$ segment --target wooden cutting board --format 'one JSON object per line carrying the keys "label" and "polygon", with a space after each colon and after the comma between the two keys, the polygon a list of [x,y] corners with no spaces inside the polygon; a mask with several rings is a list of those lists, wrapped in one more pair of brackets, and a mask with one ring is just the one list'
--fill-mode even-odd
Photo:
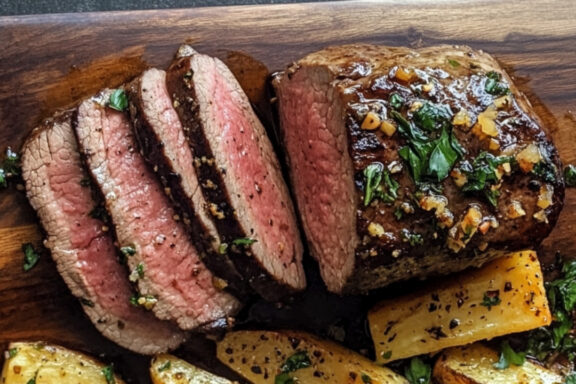
{"label": "wooden cutting board", "polygon": [[[56,109],[66,107],[106,86],[114,87],[130,79],[147,66],[166,67],[180,42],[192,43],[197,50],[230,61],[236,57],[233,52],[242,52],[262,62],[271,70],[278,70],[309,52],[331,45],[357,42],[412,46],[426,46],[441,43],[464,44],[493,53],[512,75],[545,121],[565,163],[576,163],[576,4],[573,0],[473,1],[386,0],[382,1],[227,7],[174,10],[48,15],[0,18],[0,151],[9,145],[16,149],[34,126]],[[23,242],[42,243],[33,213],[22,194],[12,188],[0,193],[0,347],[4,348],[8,341],[19,339],[45,339],[101,354],[105,354],[137,381],[144,381],[146,359],[127,353],[101,337],[84,316],[79,304],[71,296],[57,273],[49,255],[45,254],[34,269],[26,273],[22,271],[23,256],[20,249]],[[543,256],[559,252],[576,255],[576,190],[568,190],[565,207],[556,228],[541,250]]]}

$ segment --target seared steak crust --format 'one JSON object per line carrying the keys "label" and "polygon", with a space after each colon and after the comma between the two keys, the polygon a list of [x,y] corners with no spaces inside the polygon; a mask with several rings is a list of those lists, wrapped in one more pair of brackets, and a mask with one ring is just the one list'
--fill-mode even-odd
{"label": "seared steak crust", "polygon": [[[244,93],[230,71],[218,60],[192,52],[192,56],[185,56],[177,59],[167,72],[167,88],[173,100],[192,151],[201,189],[222,239],[224,246],[221,252],[228,255],[239,273],[247,279],[251,287],[265,299],[274,300],[305,288],[305,280],[302,264],[302,249],[291,201],[270,143],[262,126],[255,116]],[[251,168],[251,173],[239,174],[235,167],[239,164]]]}
{"label": "seared steak crust", "polygon": [[23,147],[22,163],[28,198],[38,215],[47,236],[45,244],[50,251],[60,273],[73,294],[81,300],[84,310],[97,329],[106,337],[124,347],[138,353],[153,354],[173,349],[184,341],[186,335],[173,324],[155,318],[151,313],[130,304],[132,291],[124,266],[119,263],[112,232],[104,230],[107,225],[91,213],[97,205],[87,175],[83,169],[71,123],[71,113],[67,112],[47,121],[33,132]]}
{"label": "seared steak crust", "polygon": [[137,139],[143,155],[160,177],[166,192],[179,210],[184,222],[200,253],[205,255],[203,261],[212,270],[215,275],[224,280],[221,284],[237,296],[246,296],[249,291],[247,283],[238,272],[226,254],[219,251],[222,241],[208,211],[207,203],[200,190],[198,179],[193,163],[192,154],[178,116],[172,105],[172,101],[166,89],[166,72],[155,69],[149,69],[127,87],[130,104],[130,113],[134,126]]}
{"label": "seared steak crust", "polygon": [[84,101],[77,110],[75,121],[75,131],[78,138],[80,150],[84,156],[90,173],[104,196],[107,208],[115,228],[120,249],[125,254],[132,281],[137,282],[139,293],[136,303],[152,311],[158,318],[175,321],[182,329],[193,329],[234,315],[241,306],[235,298],[215,287],[212,274],[201,261],[201,256],[190,240],[156,177],[149,169],[138,151],[128,118],[124,113],[105,107],[112,92],[105,89],[97,98]]}
{"label": "seared steak crust", "polygon": [[[313,256],[318,260],[328,289],[337,292],[365,291],[408,278],[450,273],[471,266],[478,266],[504,252],[536,246],[550,233],[562,208],[564,192],[558,155],[529,103],[494,59],[487,54],[464,47],[440,46],[416,50],[365,45],[351,45],[325,49],[307,56],[276,77],[274,83],[278,96],[283,141],[286,147],[297,202]],[[315,198],[311,191],[323,191],[323,174],[313,178],[309,171],[314,167],[338,180],[324,199]],[[344,240],[331,237],[329,232],[350,233]],[[331,150],[316,144],[332,140],[337,145]],[[330,227],[319,223],[347,223]],[[334,169],[322,163],[327,157]]]}

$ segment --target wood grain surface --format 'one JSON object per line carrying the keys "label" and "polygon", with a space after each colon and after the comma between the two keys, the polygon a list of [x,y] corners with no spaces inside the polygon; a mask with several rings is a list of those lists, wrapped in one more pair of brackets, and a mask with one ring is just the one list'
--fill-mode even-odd
{"label": "wood grain surface", "polygon": [[[263,66],[246,66],[235,52],[240,52],[261,62],[274,72],[306,54],[329,45],[358,42],[411,46],[426,46],[440,43],[466,44],[493,54],[513,76],[546,123],[565,163],[576,163],[576,3],[572,0],[474,1],[388,0],[386,1],[319,3],[265,6],[222,7],[199,9],[48,15],[0,18],[0,151],[9,145],[17,149],[28,133],[43,119],[58,109],[68,107],[105,86],[114,87],[130,79],[148,66],[166,67],[181,42],[191,43],[199,51],[225,59],[240,71],[256,71],[247,77],[254,98],[261,97]],[[26,274],[22,269],[21,243],[31,242],[40,246],[42,237],[33,214],[22,193],[13,187],[0,193],[0,348],[15,339],[46,339],[86,350],[120,362],[125,374],[138,382],[147,380],[134,372],[145,370],[142,364],[146,359],[129,354],[102,338],[84,316],[80,306],[68,292],[48,254],[43,254],[38,266]],[[576,255],[576,190],[567,190],[565,207],[557,226],[540,251],[542,255],[553,255],[556,251]]]}

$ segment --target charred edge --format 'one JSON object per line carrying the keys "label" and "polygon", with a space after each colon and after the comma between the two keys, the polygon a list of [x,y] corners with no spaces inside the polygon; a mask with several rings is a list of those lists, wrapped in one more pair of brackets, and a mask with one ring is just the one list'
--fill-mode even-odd
{"label": "charred edge", "polygon": [[171,190],[168,196],[175,207],[184,219],[184,226],[193,242],[202,260],[216,276],[226,281],[226,291],[240,298],[249,295],[249,289],[242,277],[234,268],[230,268],[231,262],[225,255],[221,255],[213,246],[213,238],[209,235],[207,230],[198,217],[192,204],[185,202],[190,201],[181,184],[181,175],[174,173],[170,165],[170,160],[164,155],[163,150],[162,140],[150,126],[148,118],[142,114],[140,106],[142,105],[140,83],[139,78],[128,87],[128,95],[130,102],[130,114],[134,127],[138,149],[150,166],[154,168],[155,174],[163,185]]}
{"label": "charred edge", "polygon": [[[177,103],[175,108],[179,116],[194,157],[201,190],[208,204],[214,204],[224,216],[222,219],[214,218],[214,222],[223,242],[229,244],[236,239],[249,236],[242,228],[236,216],[225,184],[222,175],[226,170],[218,169],[216,163],[208,161],[195,161],[203,158],[208,160],[215,159],[199,118],[199,107],[197,103],[194,86],[187,87],[183,80],[190,70],[190,58],[186,57],[175,62],[167,72],[167,87],[170,95]],[[238,247],[239,249],[228,251],[233,253],[231,259],[238,272],[247,279],[251,287],[267,301],[276,301],[293,293],[294,289],[277,281],[253,256],[251,247]],[[214,184],[216,188],[207,188],[205,183],[209,180]]]}

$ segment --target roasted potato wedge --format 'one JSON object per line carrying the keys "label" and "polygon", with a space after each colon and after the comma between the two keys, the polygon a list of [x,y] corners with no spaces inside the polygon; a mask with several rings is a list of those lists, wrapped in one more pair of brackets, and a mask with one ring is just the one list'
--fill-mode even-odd
{"label": "roasted potato wedge", "polygon": [[541,269],[535,251],[523,251],[510,254],[487,264],[482,268],[465,272],[416,293],[401,297],[383,301],[370,311],[368,315],[371,332],[375,347],[377,362],[381,364],[395,360],[438,351],[444,348],[468,344],[483,339],[489,339],[506,334],[520,332],[543,326],[549,325],[552,320],[544,288]]}
{"label": "roasted potato wedge", "polygon": [[303,332],[289,331],[238,331],[229,333],[217,344],[217,357],[223,362],[248,380],[255,384],[270,384],[281,382],[290,382],[290,378],[296,382],[309,384],[320,383],[337,383],[360,384],[368,383],[379,384],[409,384],[406,379],[385,367],[378,366],[368,359],[337,344]]}
{"label": "roasted potato wedge", "polygon": [[564,380],[562,376],[530,361],[525,361],[522,366],[511,365],[505,369],[497,369],[492,365],[499,360],[499,353],[479,343],[476,343],[468,346],[452,348],[444,350],[436,362],[433,372],[434,379],[441,384],[546,384],[562,384]]}
{"label": "roasted potato wedge", "polygon": [[13,342],[9,346],[2,372],[1,384],[27,384],[31,383],[40,384],[80,384],[87,383],[101,384],[124,383],[118,376],[114,375],[112,368],[84,354],[61,347],[40,342]]}
{"label": "roasted potato wedge", "polygon": [[161,354],[153,357],[150,367],[150,374],[153,384],[233,384],[233,382],[227,379],[214,375],[172,355],[166,354]]}

